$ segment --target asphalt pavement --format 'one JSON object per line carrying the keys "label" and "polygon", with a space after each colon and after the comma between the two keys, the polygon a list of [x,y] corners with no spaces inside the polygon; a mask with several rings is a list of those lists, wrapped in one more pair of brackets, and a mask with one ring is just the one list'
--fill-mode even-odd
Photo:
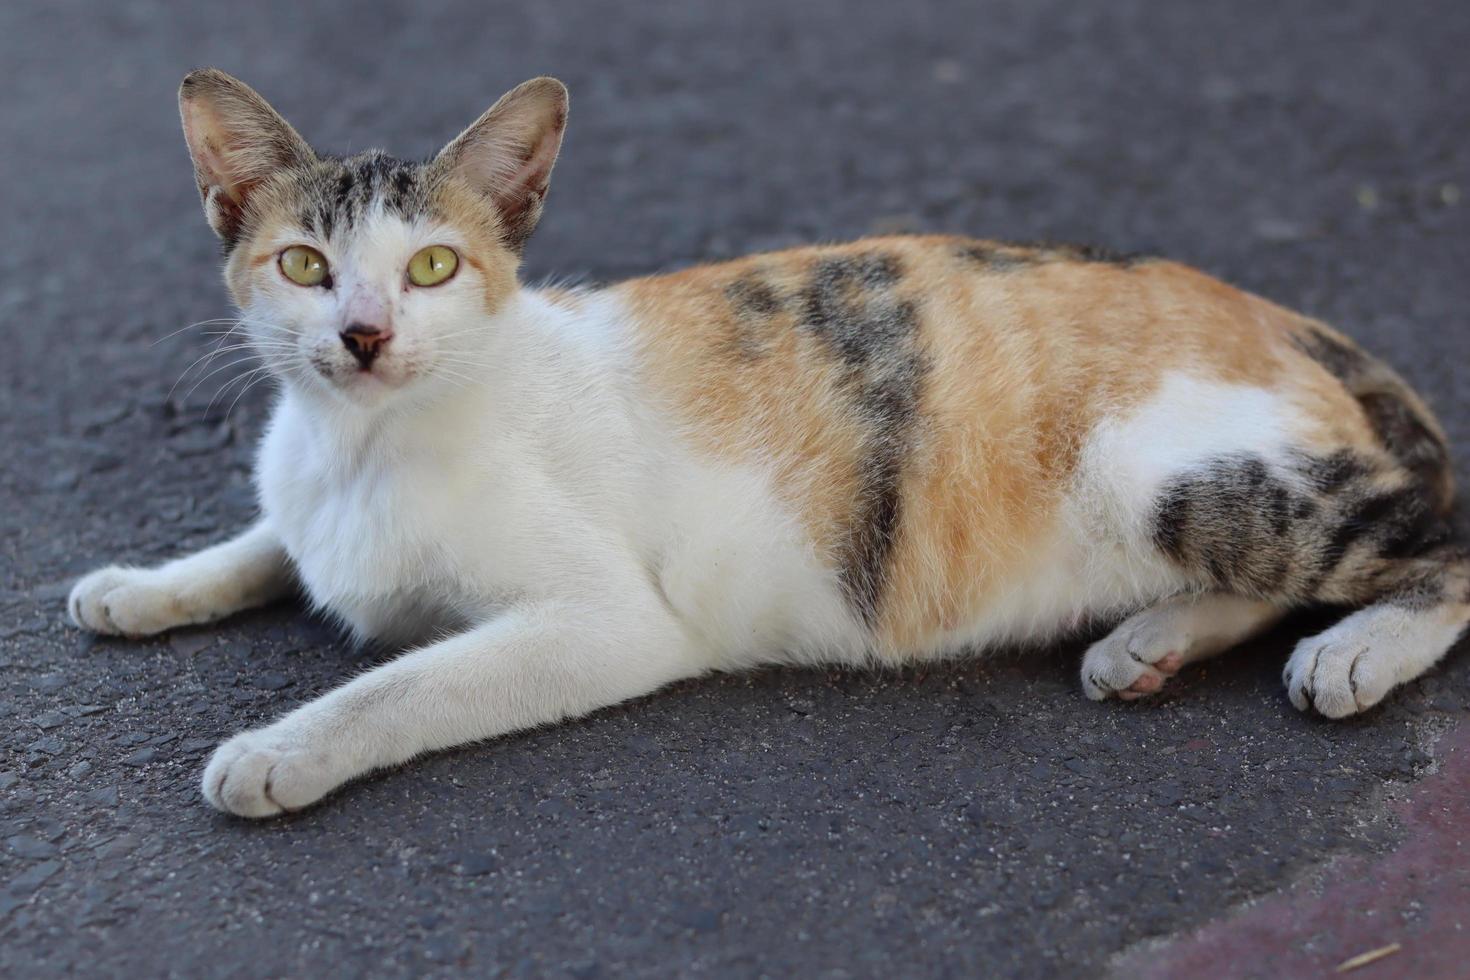
{"label": "asphalt pavement", "polygon": [[319,149],[427,156],[514,83],[541,72],[561,76],[573,92],[569,132],[526,272],[599,281],[800,242],[910,229],[1161,251],[1336,324],[1388,359],[1430,397],[1470,475],[1470,5],[1462,2],[911,2],[454,3],[394,6],[348,3],[9,3],[0,8],[0,767],[0,976],[936,976],[1311,972],[1398,943],[1360,975],[1432,974],[1470,957],[1470,863],[1457,833],[1469,820],[1470,658],[1462,651],[1363,718],[1334,724],[1293,711],[1279,676],[1294,639],[1328,619],[1308,616],[1132,705],[1085,701],[1075,676],[1084,641],[888,675],[779,669],[687,683],[577,722],[441,755],[366,781],[297,817],[254,825],[211,812],[197,793],[198,773],[216,741],[327,690],[385,651],[359,651],[292,603],[146,642],[96,640],[63,622],[63,597],[73,577],[104,561],[153,562],[225,537],[252,519],[249,467],[270,394],[187,372],[208,339],[183,326],[230,313],[178,126],[174,90],[187,69],[214,64],[257,86]]}

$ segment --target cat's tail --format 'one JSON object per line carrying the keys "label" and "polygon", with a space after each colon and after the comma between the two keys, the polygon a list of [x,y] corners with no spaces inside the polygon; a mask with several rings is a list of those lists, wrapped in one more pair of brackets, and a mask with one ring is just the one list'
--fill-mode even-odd
{"label": "cat's tail", "polygon": [[1446,436],[1439,422],[1423,399],[1396,371],[1326,325],[1306,320],[1296,338],[1302,349],[1337,378],[1359,403],[1384,450],[1423,487],[1428,501],[1437,514],[1446,514],[1454,503],[1455,485]]}

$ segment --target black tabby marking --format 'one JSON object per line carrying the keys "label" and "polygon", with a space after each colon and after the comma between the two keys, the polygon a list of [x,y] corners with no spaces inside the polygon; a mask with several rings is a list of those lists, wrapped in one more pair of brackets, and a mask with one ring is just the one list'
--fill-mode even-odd
{"label": "black tabby marking", "polygon": [[1294,341],[1299,348],[1339,380],[1357,399],[1381,446],[1434,498],[1436,509],[1446,510],[1451,502],[1452,486],[1448,449],[1433,423],[1418,412],[1410,398],[1408,386],[1386,365],[1349,342],[1314,328],[1295,336]]}
{"label": "black tabby marking", "polygon": [[854,369],[862,369],[871,363],[902,356],[902,350],[917,328],[914,302],[899,300],[891,292],[899,277],[897,260],[888,254],[822,259],[800,297],[800,326],[825,341],[842,361]]}
{"label": "black tabby marking", "polygon": [[731,283],[726,290],[726,296],[735,307],[738,314],[743,316],[772,317],[783,309],[782,301],[773,288],[757,276],[751,275]]}
{"label": "black tabby marking", "polygon": [[1412,602],[1464,600],[1450,592],[1461,588],[1459,572],[1464,556],[1423,485],[1345,451],[1324,457],[1301,455],[1285,466],[1273,467],[1257,454],[1227,454],[1168,481],[1156,504],[1153,543],[1174,562],[1202,577],[1201,585],[1268,600],[1299,604],[1315,602],[1365,603],[1379,599]]}
{"label": "black tabby marking", "polygon": [[756,361],[770,352],[766,335],[774,318],[784,311],[783,300],[772,287],[757,275],[751,274],[728,284],[724,294],[734,310],[733,329],[729,347],[743,361]]}
{"label": "black tabby marking", "polygon": [[845,380],[854,410],[863,418],[868,434],[862,456],[856,505],[841,563],[841,580],[850,601],[870,626],[877,620],[903,515],[902,480],[905,463],[913,447],[927,366],[917,344],[918,316],[916,304],[895,294],[903,274],[898,258],[882,252],[820,260],[796,300],[799,328],[819,338],[845,367]]}
{"label": "black tabby marking", "polygon": [[324,238],[331,238],[335,232],[349,232],[373,206],[380,203],[385,210],[408,220],[429,212],[429,189],[423,165],[399,160],[377,151],[369,151],[347,158],[323,157],[310,172],[303,175],[300,191],[305,201],[300,217],[303,227],[313,230]]}
{"label": "black tabby marking", "polygon": [[1032,246],[1044,255],[1057,260],[1106,264],[1128,268],[1155,260],[1155,256],[1145,252],[1136,251],[1128,252],[1119,251],[1103,246],[1089,244],[1049,243],[1041,242]]}
{"label": "black tabby marking", "polygon": [[1094,245],[1045,242],[1013,243],[976,240],[963,243],[956,248],[956,257],[982,266],[991,271],[1004,272],[1028,269],[1045,263],[1062,262],[1098,263],[1130,268],[1155,260],[1155,256],[1140,252],[1120,252]]}
{"label": "black tabby marking", "polygon": [[881,251],[819,259],[802,288],[783,296],[757,276],[748,275],[730,283],[725,293],[741,326],[735,348],[750,357],[765,349],[758,337],[783,315],[796,329],[812,337],[842,366],[842,383],[851,411],[861,418],[867,435],[861,453],[859,486],[840,561],[842,585],[850,603],[870,626],[878,616],[903,515],[901,487],[905,464],[915,444],[920,418],[920,402],[928,366],[918,344],[919,316],[916,302],[897,294],[905,273],[897,256]]}
{"label": "black tabby marking", "polygon": [[1016,247],[986,242],[974,242],[962,245],[955,251],[959,258],[978,264],[990,270],[1002,272],[1019,269],[1036,263],[1033,255]]}

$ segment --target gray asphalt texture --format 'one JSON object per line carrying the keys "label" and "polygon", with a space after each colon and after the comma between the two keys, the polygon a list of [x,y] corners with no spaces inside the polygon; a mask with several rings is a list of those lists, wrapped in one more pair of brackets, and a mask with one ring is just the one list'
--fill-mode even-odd
{"label": "gray asphalt texture", "polygon": [[539,72],[560,75],[573,91],[569,134],[526,271],[603,280],[793,243],[896,230],[936,230],[1158,250],[1337,324],[1395,363],[1440,410],[1461,460],[1470,460],[1470,70],[1470,6],[1462,2],[1142,3],[698,2],[616,5],[578,2],[425,5],[392,13],[350,3],[4,5],[0,10],[0,459],[0,976],[166,975],[855,976],[1098,973],[1122,950],[1175,935],[1319,870],[1335,856],[1392,848],[1399,834],[1386,803],[1433,765],[1433,740],[1470,710],[1470,659],[1461,652],[1363,719],[1335,724],[1296,714],[1282,694],[1279,672],[1294,639],[1331,619],[1313,616],[1181,678],[1150,704],[1091,704],[1075,679],[1081,643],[890,675],[784,670],[691,682],[575,723],[441,755],[366,781],[299,816],[259,825],[228,819],[202,804],[196,779],[214,743],[328,689],[383,653],[356,651],[292,603],[150,642],[97,641],[62,622],[69,581],[99,562],[153,562],[228,536],[253,516],[248,467],[270,398],[260,385],[226,412],[238,385],[206,407],[225,374],[169,388],[206,346],[185,324],[230,313],[177,124],[174,89],[188,68],[216,64],[255,85],[320,149],[428,156],[510,85]]}

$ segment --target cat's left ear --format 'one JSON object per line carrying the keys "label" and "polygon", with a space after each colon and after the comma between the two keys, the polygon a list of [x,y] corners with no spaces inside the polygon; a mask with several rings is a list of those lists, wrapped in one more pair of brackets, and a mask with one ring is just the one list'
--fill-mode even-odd
{"label": "cat's left ear", "polygon": [[199,69],[185,76],[179,91],[180,115],[208,222],[219,236],[232,243],[238,235],[251,193],[266,179],[281,169],[308,165],[316,158],[308,145],[280,115],[248,85],[217,69]]}
{"label": "cat's left ear", "polygon": [[439,153],[433,165],[438,170],[461,178],[490,199],[497,208],[506,246],[518,253],[537,224],[567,122],[568,90],[558,79],[541,76],[523,83],[509,92]]}

